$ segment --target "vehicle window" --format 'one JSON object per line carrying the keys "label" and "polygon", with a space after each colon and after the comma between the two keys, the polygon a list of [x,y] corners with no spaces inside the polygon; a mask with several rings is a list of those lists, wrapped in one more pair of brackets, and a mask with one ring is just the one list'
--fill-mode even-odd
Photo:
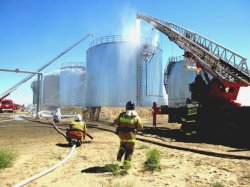
{"label": "vehicle window", "polygon": [[2,104],[13,104],[13,102],[11,101],[2,101]]}

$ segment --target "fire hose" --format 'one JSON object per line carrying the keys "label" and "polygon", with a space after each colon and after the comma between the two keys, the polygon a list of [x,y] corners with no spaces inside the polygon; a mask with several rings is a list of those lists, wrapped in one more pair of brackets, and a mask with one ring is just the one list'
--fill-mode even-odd
{"label": "fire hose", "polygon": [[4,120],[0,121],[0,124],[2,122],[13,121],[15,119],[7,119],[9,120]]}
{"label": "fire hose", "polygon": [[[71,149],[68,155],[62,160],[50,168],[43,171],[27,179],[22,181],[15,185],[13,186],[15,187],[19,187],[24,185],[46,174],[47,174],[55,169],[61,165],[69,159],[72,155],[76,147],[76,144],[74,144]],[[64,133],[58,129],[56,125],[55,125],[54,122],[51,123],[57,131],[59,133],[65,137],[66,138],[67,138],[65,134],[66,133]]]}
{"label": "fire hose", "polygon": [[15,187],[19,187],[24,185],[46,174],[47,174],[55,169],[61,165],[69,159],[72,155],[76,147],[76,145],[73,145],[68,155],[62,160],[50,168],[43,171],[27,179],[22,181],[15,185],[13,186]]}
{"label": "fire hose", "polygon": [[[59,130],[57,126],[56,126],[54,122],[51,123],[57,131],[59,133],[65,137],[67,140],[67,138],[66,134]],[[92,136],[88,133],[86,133],[87,136],[91,139],[93,140],[91,141],[94,141],[94,137]]]}

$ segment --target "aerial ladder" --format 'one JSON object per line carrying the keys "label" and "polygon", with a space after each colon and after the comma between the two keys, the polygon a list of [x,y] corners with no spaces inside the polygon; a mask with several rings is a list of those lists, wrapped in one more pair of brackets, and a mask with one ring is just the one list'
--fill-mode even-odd
{"label": "aerial ladder", "polygon": [[242,83],[246,85],[250,85],[250,77],[249,70],[247,64],[247,59],[236,53],[196,33],[191,31],[172,23],[156,18],[146,15],[142,14],[138,14],[138,18],[142,18],[143,19],[154,26],[158,30],[167,35],[169,39],[177,44],[180,48],[184,50],[187,55],[191,57],[202,66],[206,70],[223,81],[233,82],[238,83]]}
{"label": "aerial ladder", "polygon": [[237,96],[240,87],[245,87],[250,85],[250,75],[249,70],[247,64],[247,59],[244,57],[231,50],[226,48],[219,44],[212,41],[205,37],[172,23],[165,21],[161,19],[142,14],[138,14],[137,17],[138,19],[142,19],[146,21],[164,34],[168,36],[168,38],[184,50],[184,56],[192,59],[196,63],[196,67],[202,69],[206,73],[211,74],[214,79],[217,79],[220,85],[225,88],[233,88],[230,90],[234,90],[234,93],[226,93],[223,95],[219,95],[226,100],[235,100]]}
{"label": "aerial ladder", "polygon": [[[192,98],[193,90],[195,90],[201,95],[204,95],[203,99],[193,101],[198,102],[198,116],[200,127],[207,132],[214,129],[213,134],[216,132],[223,132],[223,136],[235,134],[241,134],[243,138],[249,137],[248,133],[250,129],[250,125],[245,123],[249,118],[250,106],[244,105],[237,103],[237,98],[240,88],[245,87],[249,88],[250,84],[250,75],[247,63],[247,59],[233,51],[198,34],[172,23],[144,14],[138,14],[136,19],[142,19],[152,25],[158,30],[164,34],[173,42],[179,46],[184,52],[184,57],[194,63],[196,70],[203,70],[203,74],[206,81],[205,87],[206,92],[200,92],[196,90],[202,86],[195,82],[197,77],[203,77],[199,74],[196,74],[195,81],[190,83],[185,80],[178,80],[177,76],[172,76],[173,80],[170,88],[178,93],[168,100],[168,106],[157,107],[156,103],[153,104],[153,116],[159,114],[168,114],[168,122],[174,122],[181,123],[181,119],[183,115],[182,111],[185,104],[180,97],[179,91],[191,93],[191,100]],[[169,71],[170,69],[175,67],[176,63],[174,60],[178,58],[173,58],[169,62],[168,66],[165,70]],[[181,78],[181,73],[172,69],[170,72],[164,72],[170,77],[175,73],[180,73]],[[184,89],[183,86],[185,83],[189,84]],[[153,125],[156,126],[156,121],[153,121]],[[188,90],[184,90],[188,86],[189,86]],[[195,89],[191,88],[195,85]]]}

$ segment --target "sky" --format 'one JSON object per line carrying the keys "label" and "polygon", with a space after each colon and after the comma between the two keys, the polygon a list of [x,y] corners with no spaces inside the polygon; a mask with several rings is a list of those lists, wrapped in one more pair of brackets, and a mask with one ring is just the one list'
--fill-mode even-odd
{"label": "sky", "polygon": [[[135,22],[137,13],[144,13],[176,24],[202,35],[247,58],[248,67],[250,67],[250,0],[211,0],[207,1],[203,0],[126,0],[0,0],[0,69],[18,69],[26,71],[35,71],[50,61],[89,33],[93,33],[95,38],[112,35],[122,35],[128,26]],[[71,62],[86,63],[86,53],[92,38],[88,38],[78,46],[74,48],[43,71],[44,73],[53,71],[60,68],[63,64]],[[32,92],[30,86],[32,79],[21,86],[11,94],[8,98],[13,99],[16,103],[23,104],[32,103]],[[0,72],[0,94],[1,94],[29,75],[24,74],[5,72]],[[174,43],[169,41],[166,36],[161,34],[159,40],[163,53],[163,64],[166,64],[167,60],[170,56],[179,56],[183,53]],[[152,26],[141,20],[141,27],[144,32],[143,34],[150,35]]]}

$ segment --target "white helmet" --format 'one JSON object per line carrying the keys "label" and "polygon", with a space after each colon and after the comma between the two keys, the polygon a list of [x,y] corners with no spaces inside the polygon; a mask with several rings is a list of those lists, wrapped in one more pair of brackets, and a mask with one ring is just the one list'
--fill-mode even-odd
{"label": "white helmet", "polygon": [[75,121],[82,121],[82,116],[79,114],[78,113],[75,117]]}

